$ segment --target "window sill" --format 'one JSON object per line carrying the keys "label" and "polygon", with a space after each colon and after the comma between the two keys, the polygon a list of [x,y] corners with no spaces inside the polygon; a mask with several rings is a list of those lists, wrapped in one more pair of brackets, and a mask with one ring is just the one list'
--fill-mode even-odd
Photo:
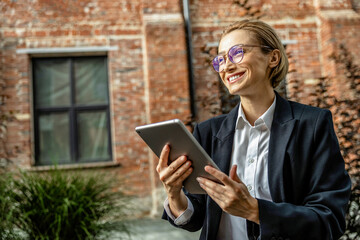
{"label": "window sill", "polygon": [[[63,170],[73,170],[80,169],[99,168],[103,168],[118,167],[122,165],[120,163],[110,162],[97,162],[95,163],[88,163],[74,164],[70,164],[58,165],[57,164],[56,169]],[[27,170],[36,172],[37,171],[47,171],[54,170],[55,168],[55,166],[51,165],[47,166],[32,166]]]}

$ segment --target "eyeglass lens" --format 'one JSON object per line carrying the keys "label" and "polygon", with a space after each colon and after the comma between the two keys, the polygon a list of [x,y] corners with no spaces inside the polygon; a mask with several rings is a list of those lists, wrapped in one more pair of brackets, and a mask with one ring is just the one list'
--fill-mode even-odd
{"label": "eyeglass lens", "polygon": [[[229,60],[233,63],[239,63],[242,61],[244,54],[243,48],[239,45],[235,45],[229,50],[227,55]],[[220,55],[214,58],[212,62],[213,68],[218,72],[222,72],[224,69],[226,64],[225,61],[224,56],[220,56]]]}

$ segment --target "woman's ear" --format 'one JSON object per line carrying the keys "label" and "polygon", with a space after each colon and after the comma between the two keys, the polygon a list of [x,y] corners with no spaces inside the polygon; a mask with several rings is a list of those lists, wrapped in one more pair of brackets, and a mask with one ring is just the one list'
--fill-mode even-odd
{"label": "woman's ear", "polygon": [[278,49],[274,49],[270,54],[269,67],[272,68],[276,67],[279,64],[280,60],[280,51]]}

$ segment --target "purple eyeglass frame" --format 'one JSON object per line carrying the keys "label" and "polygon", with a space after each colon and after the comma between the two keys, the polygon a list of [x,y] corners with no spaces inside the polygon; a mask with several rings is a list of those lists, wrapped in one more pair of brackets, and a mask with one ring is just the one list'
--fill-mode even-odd
{"label": "purple eyeglass frame", "polygon": [[[224,60],[225,62],[225,56],[227,56],[230,61],[235,64],[241,62],[244,56],[243,47],[258,47],[272,49],[271,47],[264,45],[256,45],[242,44],[239,44],[235,45],[230,48],[225,55],[218,55],[212,59],[212,65],[215,71],[218,72],[223,72],[224,70],[224,68],[220,71],[220,65],[218,60],[216,60],[220,57],[222,57]],[[240,46],[242,54],[242,55],[239,61],[237,61],[237,62],[233,60],[233,56],[228,54],[232,51],[234,51],[234,48]]]}

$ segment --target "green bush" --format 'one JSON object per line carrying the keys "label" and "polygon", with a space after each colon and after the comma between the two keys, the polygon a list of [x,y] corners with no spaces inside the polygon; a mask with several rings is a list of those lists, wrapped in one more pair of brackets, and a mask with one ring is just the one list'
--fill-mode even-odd
{"label": "green bush", "polygon": [[13,225],[14,221],[13,212],[13,207],[11,195],[12,179],[10,175],[6,174],[2,174],[1,176],[0,174],[0,240],[11,239],[17,239],[18,237],[14,231]]}
{"label": "green bush", "polygon": [[[69,240],[74,239],[98,239],[107,235],[105,234],[116,227],[117,231],[121,230],[128,233],[125,223],[117,219],[122,216],[126,206],[125,196],[119,191],[112,191],[112,183],[115,181],[103,175],[97,175],[73,174],[55,170],[44,174],[34,173],[23,173],[20,178],[14,181],[14,189],[12,196],[15,206],[13,214],[16,219],[15,225],[26,233],[30,239],[65,239]],[[115,227],[112,223],[116,217],[118,222]]]}

